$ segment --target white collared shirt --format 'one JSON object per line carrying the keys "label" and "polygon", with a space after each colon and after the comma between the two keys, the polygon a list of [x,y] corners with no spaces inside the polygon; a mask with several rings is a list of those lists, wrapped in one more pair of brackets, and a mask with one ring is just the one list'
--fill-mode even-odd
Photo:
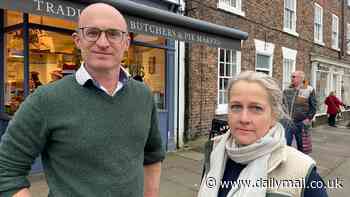
{"label": "white collared shirt", "polygon": [[[82,64],[75,74],[75,77],[78,83],[83,86],[86,82],[90,80],[93,82],[94,86],[103,91],[109,95],[109,93],[107,89],[101,85],[94,79],[92,77],[85,68],[84,64]],[[120,70],[117,88],[114,90],[111,96],[114,96],[117,92],[123,88],[123,86],[127,83],[129,76],[128,72],[121,66],[119,67],[121,68]]]}

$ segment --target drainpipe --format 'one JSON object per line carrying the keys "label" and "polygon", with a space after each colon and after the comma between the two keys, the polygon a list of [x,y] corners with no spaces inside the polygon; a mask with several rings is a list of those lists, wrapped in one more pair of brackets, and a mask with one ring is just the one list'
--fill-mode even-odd
{"label": "drainpipe", "polygon": [[341,49],[339,53],[339,59],[341,59],[345,56],[345,52],[346,46],[348,41],[345,35],[345,28],[346,30],[345,23],[345,1],[347,0],[342,0],[341,7],[341,19],[342,23],[341,28]]}

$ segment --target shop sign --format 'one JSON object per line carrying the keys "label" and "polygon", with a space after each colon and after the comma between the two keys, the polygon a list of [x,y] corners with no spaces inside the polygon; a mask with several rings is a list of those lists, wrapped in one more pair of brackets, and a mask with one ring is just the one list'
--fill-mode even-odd
{"label": "shop sign", "polygon": [[0,7],[12,10],[15,10],[27,13],[31,13],[39,15],[43,15],[56,17],[71,20],[77,20],[80,13],[84,6],[83,4],[79,4],[68,1],[60,0],[15,0],[17,1],[11,0],[0,0]]}
{"label": "shop sign", "polygon": [[193,42],[206,44],[212,47],[233,48],[239,48],[240,42],[231,38],[227,38],[215,35],[216,34],[210,34],[193,30],[187,28],[183,28],[153,21],[134,17],[126,16],[127,21],[128,23],[129,31],[134,32],[147,34],[157,36],[162,36],[171,39],[183,41],[188,42]]}
{"label": "shop sign", "polygon": [[[147,19],[131,16],[126,13],[125,17],[127,21],[130,32],[141,33],[157,36],[162,36],[171,39],[189,42],[203,43],[212,47],[229,48],[235,49],[240,48],[240,40],[219,36],[215,34],[200,32],[200,31],[182,27]],[[86,5],[63,0],[0,0],[0,7],[2,8],[21,11],[27,13],[33,13],[39,15],[51,16],[69,20],[77,21],[81,12]]]}

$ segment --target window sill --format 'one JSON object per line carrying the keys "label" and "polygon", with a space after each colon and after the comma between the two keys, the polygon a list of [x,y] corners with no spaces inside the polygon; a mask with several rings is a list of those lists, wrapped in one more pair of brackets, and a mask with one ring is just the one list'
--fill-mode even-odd
{"label": "window sill", "polygon": [[218,115],[226,115],[227,113],[227,108],[225,109],[222,107],[220,107],[218,106],[215,111],[215,114]]}
{"label": "window sill", "polygon": [[284,32],[296,37],[299,37],[299,35],[296,31],[289,29],[284,28],[283,30]]}
{"label": "window sill", "polygon": [[337,51],[340,51],[340,49],[341,48],[337,47],[332,46],[331,48]]}
{"label": "window sill", "polygon": [[245,12],[242,11],[232,7],[225,6],[221,4],[219,4],[218,3],[217,8],[225,11],[236,15],[243,16],[243,17],[245,16]]}
{"label": "window sill", "polygon": [[314,40],[314,43],[321,46],[325,46],[325,43],[321,41]]}

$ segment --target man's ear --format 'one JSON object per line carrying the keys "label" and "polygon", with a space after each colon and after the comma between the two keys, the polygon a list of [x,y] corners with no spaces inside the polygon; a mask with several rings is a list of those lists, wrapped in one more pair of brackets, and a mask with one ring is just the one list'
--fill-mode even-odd
{"label": "man's ear", "polygon": [[76,47],[80,49],[80,38],[77,32],[74,32],[72,35],[73,40],[76,46]]}

